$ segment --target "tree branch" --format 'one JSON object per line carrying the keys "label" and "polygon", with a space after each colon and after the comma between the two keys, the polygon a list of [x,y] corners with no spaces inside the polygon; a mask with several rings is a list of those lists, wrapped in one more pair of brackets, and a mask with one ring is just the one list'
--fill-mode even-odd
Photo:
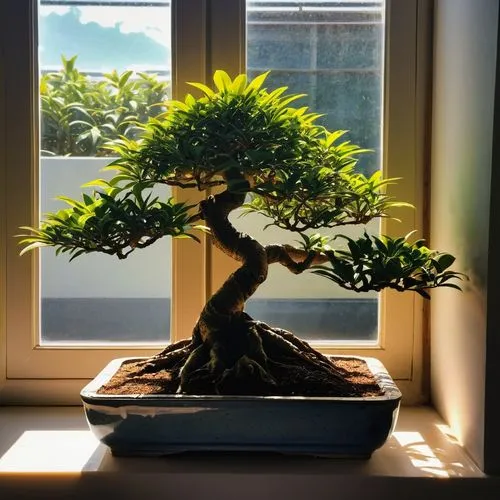
{"label": "tree branch", "polygon": [[268,264],[277,263],[281,264],[294,274],[299,274],[301,273],[313,265],[319,265],[328,262],[328,257],[321,253],[312,250],[308,251],[285,244],[281,245],[274,244],[265,246]]}
{"label": "tree branch", "polygon": [[208,181],[204,182],[183,182],[178,180],[169,179],[165,180],[161,180],[157,182],[163,184],[174,187],[179,187],[183,189],[192,188],[196,188],[200,191],[210,188],[220,186],[225,184],[225,181],[221,180]]}

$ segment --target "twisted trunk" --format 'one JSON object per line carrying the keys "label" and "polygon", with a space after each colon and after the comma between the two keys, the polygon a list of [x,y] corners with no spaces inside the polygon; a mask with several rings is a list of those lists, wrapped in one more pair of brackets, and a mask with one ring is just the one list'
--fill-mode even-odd
{"label": "twisted trunk", "polygon": [[252,319],[244,311],[245,303],[267,277],[269,263],[279,263],[298,275],[313,264],[322,262],[325,257],[313,252],[307,252],[284,245],[270,245],[265,247],[250,236],[236,230],[229,220],[229,214],[244,203],[246,182],[239,171],[229,172],[224,176],[228,186],[239,184],[242,192],[227,190],[200,203],[200,214],[211,231],[214,244],[225,253],[242,264],[207,302],[194,329],[191,340],[173,344],[153,358],[142,363],[141,374],[165,369],[172,374],[172,382],[179,393],[198,394],[236,394],[277,395],[296,394],[296,386],[302,386],[301,395],[325,395],[352,396],[358,394],[356,386],[348,381],[345,372],[336,367],[324,356],[289,332]]}
{"label": "twisted trunk", "polygon": [[201,212],[206,224],[210,228],[214,244],[230,257],[242,262],[241,266],[229,277],[217,292],[210,298],[202,311],[198,325],[202,341],[207,341],[212,330],[226,327],[231,318],[243,311],[246,301],[267,278],[268,266],[266,250],[258,241],[243,233],[238,232],[230,222],[228,218],[230,212],[242,205],[244,201],[244,195],[227,191],[201,202]]}
{"label": "twisted trunk", "polygon": [[[201,216],[210,229],[214,244],[225,253],[242,264],[209,299],[201,313],[193,334],[193,342],[194,350],[187,360],[180,374],[181,381],[180,390],[190,392],[207,389],[207,385],[211,384],[217,392],[268,392],[275,383],[268,371],[267,357],[262,344],[262,340],[251,320],[243,311],[247,300],[267,277],[268,269],[266,249],[257,241],[249,236],[236,230],[229,220],[229,213],[243,205],[245,198],[245,193],[233,192],[229,190],[211,197],[200,203]],[[226,183],[237,183],[242,187],[246,182],[239,171],[228,172],[225,177]],[[242,384],[244,388],[238,388]]]}

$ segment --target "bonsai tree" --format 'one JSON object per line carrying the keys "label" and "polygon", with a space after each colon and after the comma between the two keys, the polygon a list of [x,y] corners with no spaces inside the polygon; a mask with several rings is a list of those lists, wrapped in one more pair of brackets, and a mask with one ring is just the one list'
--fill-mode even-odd
{"label": "bonsai tree", "polygon": [[164,103],[167,93],[167,83],[159,80],[157,76],[140,72],[126,71],[120,74],[115,70],[105,74],[101,80],[91,79],[76,68],[77,56],[67,59],[62,55],[62,70],[42,75],[40,83],[41,109],[41,149],[44,156],[62,155],[67,156],[108,156],[112,152],[104,147],[106,143],[119,137],[136,138],[141,130],[136,122],[144,123],[151,117],[155,117],[165,111]]}
{"label": "bonsai tree", "polygon": [[[163,373],[164,391],[191,394],[328,395],[357,395],[357,385],[348,381],[345,371],[291,333],[252,318],[245,311],[245,303],[266,279],[270,265],[284,265],[293,275],[310,271],[346,289],[359,292],[389,288],[399,291],[411,290],[428,298],[428,289],[436,287],[460,288],[453,281],[462,275],[449,269],[455,257],[428,249],[421,240],[410,243],[410,236],[395,238],[366,234],[356,239],[340,235],[348,244],[337,250],[317,230],[355,224],[363,225],[375,218],[388,217],[391,208],[408,205],[394,201],[384,190],[391,179],[383,179],[379,171],[368,177],[356,170],[357,156],[366,151],[344,139],[345,131],[329,131],[315,123],[318,115],[290,105],[302,95],[288,95],[286,87],[269,90],[264,87],[267,72],[249,82],[243,73],[232,80],[224,71],[214,73],[215,91],[199,82],[190,84],[203,94],[198,99],[188,94],[183,102],[171,101],[164,115],[148,120],[138,140],[122,137],[109,147],[118,158],[107,167],[117,173],[110,181],[98,179],[87,184],[95,188],[93,196],[84,194],[82,201],[61,197],[69,207],[48,215],[38,228],[27,228],[31,235],[24,235],[22,252],[48,245],[56,247],[56,254],[68,254],[71,258],[97,251],[124,259],[133,251],[151,245],[164,236],[196,238],[196,231],[207,231],[215,245],[241,265],[203,307],[190,339],[171,344],[155,356],[136,363],[128,376]],[[228,216],[239,208],[269,217],[269,223],[299,234],[301,244],[264,244],[234,228]],[[157,184],[202,190],[217,187],[221,191],[192,206],[154,196],[151,190]]]}

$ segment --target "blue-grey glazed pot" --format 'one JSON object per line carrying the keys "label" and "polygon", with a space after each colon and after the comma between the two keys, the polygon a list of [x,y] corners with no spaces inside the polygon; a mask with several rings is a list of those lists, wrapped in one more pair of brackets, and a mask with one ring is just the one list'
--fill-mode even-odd
{"label": "blue-grey glazed pot", "polygon": [[264,451],[337,457],[367,458],[387,440],[395,426],[400,405],[401,393],[380,361],[374,358],[360,357],[366,362],[384,393],[377,397],[279,397],[233,396],[149,395],[131,395],[125,396],[97,394],[98,389],[111,378],[126,358],[116,359],[109,363],[103,371],[80,392],[90,428],[100,441],[109,447],[115,456],[151,456],[193,451]]}

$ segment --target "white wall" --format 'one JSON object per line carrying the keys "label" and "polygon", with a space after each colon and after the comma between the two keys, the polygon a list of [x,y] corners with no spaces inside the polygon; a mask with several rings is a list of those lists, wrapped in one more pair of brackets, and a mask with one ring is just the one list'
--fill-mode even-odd
{"label": "white wall", "polygon": [[433,293],[431,304],[431,365],[432,399],[438,410],[449,423],[478,464],[483,467],[484,441],[485,370],[487,325],[486,317],[490,199],[493,135],[493,113],[499,0],[437,0],[435,16],[431,202],[431,246],[441,248],[457,255],[457,267],[469,275],[470,279],[461,294],[450,290],[440,290]]}
{"label": "white wall", "polygon": [[[114,256],[99,254],[83,255],[70,263],[67,255],[56,257],[53,248],[42,249],[41,282],[41,290],[43,298],[63,297],[67,298],[98,297],[124,298],[129,297],[152,298],[171,297],[171,238],[164,238],[150,247],[134,252],[126,259],[121,261]],[[101,172],[102,168],[112,160],[106,159],[84,158],[44,158],[41,160],[40,197],[41,213],[69,207],[65,203],[55,199],[60,194],[81,200],[81,185],[97,178],[110,178],[113,172]],[[169,195],[166,188],[158,192],[165,198]],[[89,194],[92,188],[86,189]]]}
{"label": "white wall", "polygon": [[[69,263],[66,255],[56,257],[53,248],[42,249],[41,288],[43,298],[82,298],[87,297],[134,298],[154,298],[171,297],[171,239],[166,237],[150,247],[132,253],[127,259],[120,261],[114,256],[99,254],[84,255]],[[110,178],[112,173],[100,171],[111,160],[91,158],[43,158],[41,162],[41,213],[68,207],[62,201],[54,199],[60,194],[81,200],[81,185],[95,178]],[[261,298],[339,298],[352,297],[357,299],[375,297],[377,293],[358,294],[345,291],[328,280],[309,273],[299,276],[293,275],[282,266],[276,265],[270,269],[269,278],[259,289],[255,296]],[[271,220],[259,215],[253,214],[240,218],[235,213],[231,219],[239,229],[249,233],[263,243],[292,243],[301,238],[296,234],[274,227],[262,229]],[[346,235],[354,236],[362,233],[362,228],[354,227],[342,230]],[[379,221],[372,221],[368,227],[369,232],[377,232]],[[157,192],[167,198],[169,191],[165,187]],[[338,240],[338,244],[345,246],[344,240]],[[320,231],[326,235],[328,231]],[[91,193],[90,188],[85,191]]]}

